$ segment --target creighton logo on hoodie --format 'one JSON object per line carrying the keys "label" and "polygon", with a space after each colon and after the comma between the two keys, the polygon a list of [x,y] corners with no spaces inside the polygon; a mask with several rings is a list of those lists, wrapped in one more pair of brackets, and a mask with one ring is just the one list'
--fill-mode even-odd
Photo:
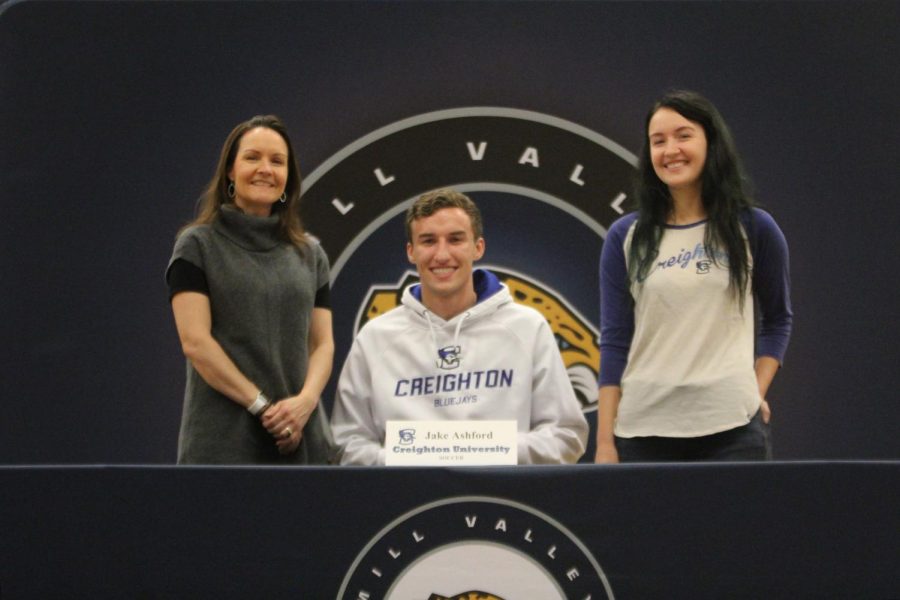
{"label": "creighton logo on hoodie", "polygon": [[438,358],[437,365],[439,368],[449,370],[458,368],[460,364],[460,346],[456,345],[457,346],[448,346],[438,349]]}

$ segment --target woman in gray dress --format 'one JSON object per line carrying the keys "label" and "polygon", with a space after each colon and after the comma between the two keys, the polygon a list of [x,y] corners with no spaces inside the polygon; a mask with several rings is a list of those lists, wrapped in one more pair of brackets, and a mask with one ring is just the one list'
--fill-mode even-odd
{"label": "woman in gray dress", "polygon": [[298,216],[301,182],[295,154],[283,122],[275,116],[258,116],[236,126],[225,141],[214,176],[201,199],[199,216],[179,233],[166,274],[176,326],[187,363],[187,377],[178,449],[178,464],[321,464],[331,462],[332,448],[327,423],[318,406],[319,397],[331,373],[334,349],[329,294],[329,263],[318,241],[303,230]]}

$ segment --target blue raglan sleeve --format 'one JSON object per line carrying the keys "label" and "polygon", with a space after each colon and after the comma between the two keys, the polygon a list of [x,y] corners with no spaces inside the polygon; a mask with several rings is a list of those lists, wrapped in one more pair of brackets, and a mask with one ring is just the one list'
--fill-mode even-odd
{"label": "blue raglan sleeve", "polygon": [[631,213],[619,219],[610,227],[601,252],[599,272],[600,290],[600,321],[601,325],[600,346],[601,359],[599,385],[619,385],[625,368],[634,330],[634,319],[633,302],[629,288],[624,243],[629,229],[636,219],[636,213]]}
{"label": "blue raglan sleeve", "polygon": [[756,356],[770,356],[782,363],[788,344],[792,327],[793,316],[790,298],[789,254],[785,236],[772,217],[765,210],[753,209],[748,233],[753,259],[752,287],[761,312],[755,350]]}

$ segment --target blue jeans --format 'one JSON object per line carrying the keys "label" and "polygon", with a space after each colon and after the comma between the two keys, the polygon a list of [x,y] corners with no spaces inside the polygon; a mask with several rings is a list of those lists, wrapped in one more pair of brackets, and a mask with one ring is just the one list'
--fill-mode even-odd
{"label": "blue jeans", "polygon": [[761,412],[759,410],[747,425],[709,435],[691,438],[651,437],[615,438],[615,445],[621,462],[710,461],[759,461],[772,460],[770,426],[762,422]]}

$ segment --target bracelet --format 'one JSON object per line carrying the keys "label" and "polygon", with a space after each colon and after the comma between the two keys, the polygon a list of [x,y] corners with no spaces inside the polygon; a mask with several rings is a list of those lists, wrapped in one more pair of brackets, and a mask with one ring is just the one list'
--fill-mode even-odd
{"label": "bracelet", "polygon": [[257,417],[260,417],[270,405],[268,398],[264,395],[262,391],[259,391],[255,401],[247,407],[248,412]]}

